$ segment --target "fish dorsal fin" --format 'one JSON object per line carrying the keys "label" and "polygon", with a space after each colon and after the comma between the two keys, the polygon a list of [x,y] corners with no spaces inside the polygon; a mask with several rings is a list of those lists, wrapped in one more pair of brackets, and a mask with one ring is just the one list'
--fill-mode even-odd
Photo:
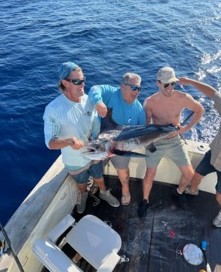
{"label": "fish dorsal fin", "polygon": [[121,141],[126,140],[133,138],[140,137],[147,135],[154,135],[157,133],[163,132],[167,133],[168,132],[172,132],[176,130],[176,128],[172,125],[163,125],[151,124],[149,125],[141,125],[124,127],[123,129],[113,140],[117,141]]}

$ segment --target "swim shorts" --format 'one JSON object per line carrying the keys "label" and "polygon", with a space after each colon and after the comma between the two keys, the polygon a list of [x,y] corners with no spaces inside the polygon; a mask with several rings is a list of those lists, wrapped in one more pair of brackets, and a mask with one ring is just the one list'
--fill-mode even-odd
{"label": "swim shorts", "polygon": [[119,169],[123,169],[128,168],[129,163],[130,159],[129,157],[117,156],[118,155],[114,156],[111,158],[111,162],[112,162],[115,168]]}
{"label": "swim shorts", "polygon": [[85,171],[85,169],[81,172],[77,174],[75,174],[70,171],[69,172],[70,175],[74,178],[77,183],[82,184],[87,183],[88,180],[90,176],[91,176],[98,179],[99,177],[100,179],[103,175],[103,163],[101,160],[99,163],[93,164],[87,169]]}
{"label": "swim shorts", "polygon": [[221,172],[215,169],[215,167],[210,163],[211,157],[211,150],[210,150],[206,152],[203,159],[200,162],[196,169],[196,172],[201,175],[204,176],[205,176],[210,173],[215,172],[217,173],[217,178],[216,191],[220,193],[221,193]]}
{"label": "swim shorts", "polygon": [[181,136],[176,136],[176,137],[169,139],[162,139],[154,143],[155,148],[156,146],[156,151],[152,152],[147,149],[146,148],[146,152],[145,152],[147,156],[146,160],[146,164],[148,168],[157,168],[158,165],[161,159],[165,156],[169,157],[172,160],[176,163],[178,167],[184,166],[191,165],[191,164],[187,149],[185,146],[185,142],[179,137]]}

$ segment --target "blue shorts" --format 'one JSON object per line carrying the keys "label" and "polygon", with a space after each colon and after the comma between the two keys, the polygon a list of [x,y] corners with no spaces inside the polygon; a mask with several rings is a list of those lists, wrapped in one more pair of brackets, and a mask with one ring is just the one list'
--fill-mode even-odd
{"label": "blue shorts", "polygon": [[220,193],[221,193],[221,172],[215,169],[213,165],[212,166],[210,162],[211,158],[211,150],[210,150],[208,151],[207,151],[204,157],[199,164],[196,169],[196,172],[201,175],[204,176],[205,176],[210,173],[215,172],[217,173],[217,178],[216,191]]}
{"label": "blue shorts", "polygon": [[87,183],[90,176],[91,176],[98,179],[102,177],[103,175],[103,163],[101,160],[99,163],[93,164],[87,169],[80,173],[75,175],[70,173],[69,173],[75,180],[78,184],[82,184]]}

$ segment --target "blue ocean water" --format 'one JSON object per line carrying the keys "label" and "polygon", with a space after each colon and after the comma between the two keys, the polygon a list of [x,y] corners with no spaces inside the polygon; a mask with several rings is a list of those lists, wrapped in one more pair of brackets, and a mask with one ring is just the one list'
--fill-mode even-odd
{"label": "blue ocean water", "polygon": [[[188,76],[205,81],[220,90],[221,86],[221,34],[220,30],[221,22],[221,2],[217,0],[186,1],[164,0],[139,0],[135,1],[105,0],[84,0],[80,1],[72,0],[40,0],[27,1],[10,0],[1,2],[0,17],[0,66],[1,78],[0,91],[1,133],[0,137],[1,157],[0,171],[1,175],[0,206],[0,221],[5,224],[9,218],[57,157],[60,152],[47,150],[44,143],[42,114],[46,105],[58,95],[57,84],[57,69],[62,62],[73,61],[83,67],[84,73],[87,78],[86,91],[93,85],[103,83],[119,85],[123,74],[129,71],[139,72],[143,79],[143,89],[139,98],[141,102],[148,96],[156,91],[155,78],[157,70],[164,65],[171,65],[176,71],[178,76]],[[211,102],[195,90],[186,87],[185,91],[189,92],[204,105],[206,112],[199,124],[184,136],[189,139],[198,139],[205,142],[210,142],[216,133],[218,124],[218,117],[212,106]]]}

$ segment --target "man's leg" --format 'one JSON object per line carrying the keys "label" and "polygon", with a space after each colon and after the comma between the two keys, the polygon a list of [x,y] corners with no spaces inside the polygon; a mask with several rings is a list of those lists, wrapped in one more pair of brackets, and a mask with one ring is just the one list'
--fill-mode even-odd
{"label": "man's leg", "polygon": [[[214,219],[213,222],[212,222],[215,227],[220,228],[221,228],[221,209],[220,209],[219,213],[217,215]],[[216,199],[220,207],[221,208],[221,193],[217,192],[216,193]]]}
{"label": "man's leg", "polygon": [[178,188],[178,191],[181,195],[185,190],[186,188],[190,183],[194,175],[194,171],[192,165],[188,165],[179,167],[180,169],[182,174],[180,180]]}
{"label": "man's leg", "polygon": [[194,174],[194,171],[192,165],[187,165],[185,166],[180,166],[179,169],[180,169],[182,174],[180,180],[178,188],[173,191],[173,197],[179,206],[186,210],[190,209],[189,208],[188,202],[186,197],[184,193],[185,190],[189,184]]}
{"label": "man's leg", "polygon": [[185,190],[185,193],[192,195],[198,195],[198,187],[201,182],[201,181],[204,176],[201,175],[195,171],[194,175],[190,183],[190,187]]}
{"label": "man's leg", "polygon": [[218,203],[221,208],[221,192],[220,194],[217,190],[216,195],[216,200]]}
{"label": "man's leg", "polygon": [[111,160],[116,170],[121,184],[122,190],[121,204],[124,205],[129,205],[131,198],[129,187],[129,182],[130,174],[128,165],[129,165],[130,158],[127,157],[115,156],[111,158]]}
{"label": "man's leg", "polygon": [[147,213],[147,209],[149,208],[149,196],[152,188],[153,182],[156,172],[156,168],[147,168],[144,179],[143,180],[143,199],[140,204],[138,210],[138,215],[140,218],[145,217]]}
{"label": "man's leg", "polygon": [[101,191],[105,191],[106,190],[106,186],[105,185],[103,176],[99,178],[95,178],[94,176],[94,181],[97,186],[98,186]]}
{"label": "man's leg", "polygon": [[129,187],[129,179],[130,175],[129,168],[123,169],[116,168],[117,173],[121,184],[122,190],[121,204],[124,205],[129,205],[131,200],[131,197]]}
{"label": "man's leg", "polygon": [[219,213],[217,215],[214,219],[213,221],[213,225],[216,227],[221,228],[221,172],[219,171],[217,171],[217,176],[216,193],[216,200],[219,205],[220,209]]}
{"label": "man's leg", "polygon": [[100,191],[99,196],[100,198],[104,200],[110,205],[113,207],[118,207],[120,204],[116,197],[113,196],[110,192],[110,190],[107,190],[106,186],[105,185],[103,174],[103,163],[101,162],[92,165],[89,170],[90,174],[93,176],[94,180],[94,181],[98,186]]}
{"label": "man's leg", "polygon": [[187,194],[196,195],[198,194],[198,187],[203,177],[212,172],[214,172],[217,170],[210,164],[211,154],[211,150],[210,150],[206,152],[203,158],[200,162],[195,171],[193,178],[192,178],[190,183],[191,187],[186,189],[185,191]]}
{"label": "man's leg", "polygon": [[[87,199],[88,197],[87,187],[87,183],[88,177],[87,170],[84,171],[76,175],[71,175],[75,180],[77,182],[78,190],[79,190],[77,204],[77,212],[81,214],[85,211]],[[86,183],[85,181],[86,179]]]}
{"label": "man's leg", "polygon": [[107,190],[104,182],[104,178],[102,177],[100,178],[94,178],[95,183],[97,184],[100,190],[99,197],[108,203],[110,206],[115,207],[119,207],[120,205],[120,204],[116,197],[115,197],[110,193],[110,189]]}
{"label": "man's leg", "polygon": [[81,214],[85,211],[87,199],[88,197],[87,187],[87,183],[83,183],[85,184],[78,184],[79,193],[78,195],[77,212]]}
{"label": "man's leg", "polygon": [[161,159],[164,155],[165,151],[165,147],[160,144],[155,143],[156,150],[153,152],[147,149],[146,150],[145,152],[147,156],[146,159],[146,172],[144,177],[142,187],[143,185],[143,199],[140,203],[138,209],[138,217],[143,218],[141,217],[145,217],[147,213],[147,209],[149,208],[149,197],[152,187],[154,178],[155,178],[157,167]]}
{"label": "man's leg", "polygon": [[180,137],[173,137],[175,138],[171,138],[167,146],[166,153],[166,154],[170,159],[174,161],[179,168],[181,172],[181,177],[179,183],[178,188],[174,189],[172,194],[174,199],[178,205],[182,207],[183,209],[187,209],[189,208],[187,200],[185,195],[183,194],[187,186],[189,185],[192,178],[194,174],[194,172],[189,156],[188,151],[184,142]]}
{"label": "man's leg", "polygon": [[144,179],[143,180],[143,199],[148,201],[149,203],[149,196],[152,188],[154,177],[155,179],[156,172],[156,168],[147,168]]}
{"label": "man's leg", "polygon": [[78,183],[77,185],[80,192],[81,193],[82,193],[86,192],[87,188],[87,183]]}

